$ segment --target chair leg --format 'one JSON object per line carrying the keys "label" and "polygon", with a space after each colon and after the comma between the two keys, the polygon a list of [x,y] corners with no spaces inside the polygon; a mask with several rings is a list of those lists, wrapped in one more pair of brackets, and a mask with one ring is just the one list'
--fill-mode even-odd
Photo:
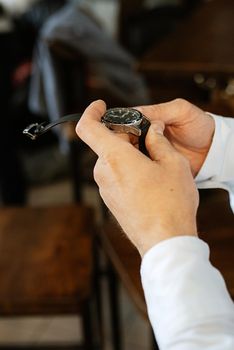
{"label": "chair leg", "polygon": [[159,348],[157,342],[155,338],[155,336],[152,329],[151,330],[151,349],[154,350],[159,350]]}
{"label": "chair leg", "polygon": [[111,329],[112,335],[113,349],[116,350],[121,350],[123,349],[122,340],[120,316],[120,307],[119,298],[118,281],[117,276],[111,264],[109,262],[108,265],[108,276],[109,298],[110,305],[111,323]]}
{"label": "chair leg", "polygon": [[102,273],[100,261],[100,250],[98,236],[94,236],[93,249],[93,262],[94,260],[93,273],[94,277],[93,282],[94,286],[93,290],[95,291],[94,296],[95,302],[95,306],[97,310],[97,319],[98,335],[100,339],[100,342],[101,348],[104,348],[104,328],[103,330],[104,322],[103,313],[102,292],[102,284],[101,286]]}
{"label": "chair leg", "polygon": [[76,140],[73,140],[69,142],[69,146],[70,166],[71,176],[73,184],[74,198],[74,200],[79,204],[82,200],[82,189],[83,181],[81,173],[82,175],[81,155],[83,151],[84,147],[84,144]]}
{"label": "chair leg", "polygon": [[95,342],[94,337],[95,337],[92,320],[92,314],[91,316],[92,311],[91,310],[91,306],[89,301],[87,301],[84,306],[81,314],[82,320],[83,333],[84,343],[84,350],[93,350],[95,349],[94,344]]}

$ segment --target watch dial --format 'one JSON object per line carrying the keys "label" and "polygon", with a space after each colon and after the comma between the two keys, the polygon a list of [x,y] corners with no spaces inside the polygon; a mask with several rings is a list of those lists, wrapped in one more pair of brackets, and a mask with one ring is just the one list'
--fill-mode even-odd
{"label": "watch dial", "polygon": [[134,109],[126,108],[114,108],[107,110],[102,119],[103,122],[108,122],[114,124],[132,124],[138,122],[140,122],[142,119],[142,114],[138,111]]}

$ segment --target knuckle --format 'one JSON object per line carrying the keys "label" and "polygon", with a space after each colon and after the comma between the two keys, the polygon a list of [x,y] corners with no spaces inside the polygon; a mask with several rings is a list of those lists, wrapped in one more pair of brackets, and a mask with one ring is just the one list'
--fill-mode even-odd
{"label": "knuckle", "polygon": [[95,165],[93,171],[93,175],[95,182],[99,185],[103,182],[103,178],[102,171],[100,164],[100,161],[98,160]]}
{"label": "knuckle", "polygon": [[77,124],[75,129],[78,136],[82,136],[84,134],[85,126],[85,121],[82,119],[80,119],[80,120]]}
{"label": "knuckle", "polygon": [[115,159],[116,157],[114,151],[113,153],[111,152],[105,152],[107,153],[103,154],[103,162],[111,168],[113,167],[115,163]]}
{"label": "knuckle", "polygon": [[182,98],[177,98],[174,100],[172,101],[177,104],[182,106],[187,105],[190,103],[186,100]]}
{"label": "knuckle", "polygon": [[190,109],[192,105],[190,102],[182,98],[178,98],[172,101],[174,102],[177,107],[177,111],[181,111],[179,112],[181,113],[185,112],[184,113]]}
{"label": "knuckle", "polygon": [[102,154],[102,155],[97,161],[94,167],[93,172],[93,176],[95,181],[98,185],[102,185],[106,184],[108,179],[112,178],[118,171],[118,158],[115,154],[110,151],[107,152]]}
{"label": "knuckle", "polygon": [[121,149],[122,152],[120,152],[118,145],[114,145],[107,150],[103,150],[102,156],[103,160],[103,162],[111,168],[115,168],[116,167],[118,163],[121,158],[120,153],[122,154],[123,152],[123,146]]}

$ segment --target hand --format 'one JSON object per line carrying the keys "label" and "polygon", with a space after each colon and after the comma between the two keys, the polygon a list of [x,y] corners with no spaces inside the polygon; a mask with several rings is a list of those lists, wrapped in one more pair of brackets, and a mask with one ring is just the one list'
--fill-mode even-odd
{"label": "hand", "polygon": [[87,108],[78,124],[76,129],[78,136],[92,148],[99,155],[94,171],[94,176],[99,188],[101,196],[127,235],[142,255],[153,246],[163,240],[180,235],[197,235],[196,220],[196,213],[198,205],[198,195],[188,161],[170,145],[169,141],[163,136],[163,129],[159,122],[150,127],[147,137],[148,149],[151,159],[147,157],[131,144],[126,137],[122,138],[105,127],[100,121],[106,107],[103,101],[96,101]]}
{"label": "hand", "polygon": [[178,151],[189,160],[193,175],[196,176],[203,164],[210,148],[215,128],[215,124],[213,118],[194,105],[183,99],[177,99],[170,102],[154,105],[137,107],[151,122],[153,124],[159,120],[165,124],[165,135],[174,147]]}

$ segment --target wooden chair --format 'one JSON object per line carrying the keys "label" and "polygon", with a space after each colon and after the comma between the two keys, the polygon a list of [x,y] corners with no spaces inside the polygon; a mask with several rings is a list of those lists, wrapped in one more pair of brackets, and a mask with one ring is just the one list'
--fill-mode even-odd
{"label": "wooden chair", "polygon": [[[137,251],[124,235],[120,228],[116,223],[112,216],[108,218],[103,227],[100,237],[101,245],[109,261],[110,265],[109,271],[110,299],[112,307],[112,319],[113,339],[114,349],[119,350],[123,348],[123,341],[119,313],[121,312],[119,303],[118,286],[118,282],[121,281],[130,297],[135,304],[137,310],[144,319],[148,319],[145,301],[139,273],[140,269],[141,260]],[[209,244],[211,251],[211,261],[215,267],[219,269],[223,275],[227,284],[228,290],[234,300],[234,230],[234,216],[230,208],[227,192],[221,190],[201,190],[201,200],[198,213],[198,218],[199,236]],[[157,344],[154,343],[152,348],[157,349]]]}
{"label": "wooden chair", "polygon": [[[67,314],[80,315],[83,329],[83,349],[92,350],[99,340],[94,327],[97,316],[94,303],[93,264],[93,257],[92,253],[94,232],[93,213],[91,209],[80,205],[62,205],[64,206],[33,208],[35,207],[0,208],[0,305],[1,317],[42,315],[56,315]],[[0,342],[0,347],[7,349],[6,345]]]}

